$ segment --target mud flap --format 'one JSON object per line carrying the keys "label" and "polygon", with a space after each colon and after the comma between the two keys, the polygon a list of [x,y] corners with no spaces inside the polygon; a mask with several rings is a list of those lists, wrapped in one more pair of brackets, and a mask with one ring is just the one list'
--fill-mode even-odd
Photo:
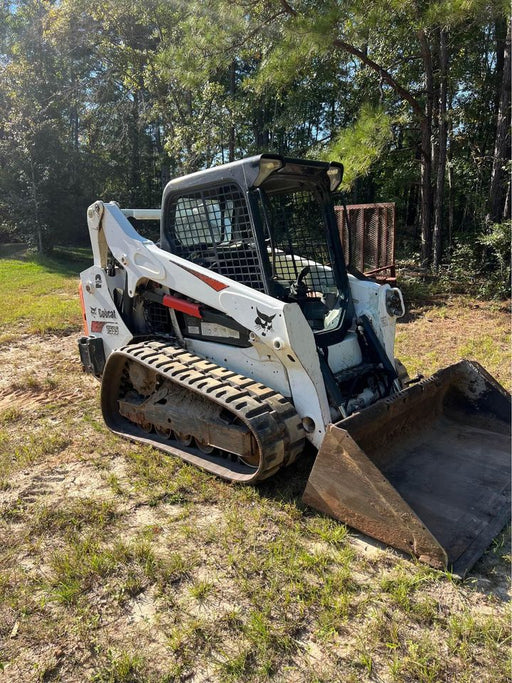
{"label": "mud flap", "polygon": [[303,499],[305,503],[381,541],[413,555],[436,568],[449,570],[462,576],[470,569],[510,518],[510,396],[477,362],[462,361],[437,372],[434,376],[337,423],[330,425],[308,481]]}

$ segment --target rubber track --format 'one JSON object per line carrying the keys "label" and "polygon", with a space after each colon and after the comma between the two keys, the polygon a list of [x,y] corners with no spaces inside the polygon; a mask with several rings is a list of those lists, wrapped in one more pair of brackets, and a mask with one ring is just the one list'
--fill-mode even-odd
{"label": "rubber track", "polygon": [[[271,476],[281,468],[293,462],[304,446],[304,429],[292,403],[274,390],[250,379],[190,353],[182,348],[161,341],[146,341],[123,347],[111,354],[105,367],[102,384],[102,408],[105,421],[111,430],[126,438],[149,444],[178,456],[187,461],[228,480],[244,483],[253,483]],[[257,443],[261,454],[259,468],[252,468],[238,461],[232,462],[224,456],[206,455],[191,447],[178,448],[156,434],[148,435],[118,414],[117,391],[121,383],[120,374],[129,359],[155,371],[167,380],[221,406],[239,419],[249,428]]]}

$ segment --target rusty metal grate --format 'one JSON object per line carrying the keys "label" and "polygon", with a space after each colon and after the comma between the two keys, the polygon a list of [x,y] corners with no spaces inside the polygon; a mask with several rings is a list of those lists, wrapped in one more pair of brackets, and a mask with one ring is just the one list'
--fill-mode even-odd
{"label": "rusty metal grate", "polygon": [[347,205],[347,210],[350,233],[345,222],[343,206],[334,206],[339,230],[347,261],[368,276],[375,278],[379,281],[392,282],[396,281],[395,262],[395,203],[380,203],[376,204]]}

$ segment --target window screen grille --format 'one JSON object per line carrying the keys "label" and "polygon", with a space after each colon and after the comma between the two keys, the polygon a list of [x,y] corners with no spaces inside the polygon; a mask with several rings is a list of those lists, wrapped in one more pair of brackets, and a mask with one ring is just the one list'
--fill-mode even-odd
{"label": "window screen grille", "polygon": [[305,284],[317,292],[333,291],[336,287],[334,276],[331,269],[332,257],[327,243],[325,220],[323,209],[314,193],[303,190],[291,193],[267,195],[267,210],[273,230],[272,246],[270,255],[273,276],[284,285],[294,281],[306,266],[310,265],[310,273],[304,278]]}
{"label": "window screen grille", "polygon": [[171,207],[169,231],[173,252],[180,256],[260,291],[264,291],[262,272],[244,195],[236,185],[227,185],[182,195],[175,198]]}

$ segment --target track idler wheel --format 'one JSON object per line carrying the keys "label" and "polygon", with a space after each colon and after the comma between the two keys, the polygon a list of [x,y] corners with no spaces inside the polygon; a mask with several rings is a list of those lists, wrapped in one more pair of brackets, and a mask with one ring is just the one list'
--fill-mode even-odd
{"label": "track idler wheel", "polygon": [[204,441],[202,441],[196,438],[195,441],[197,448],[203,453],[208,455],[213,453],[215,448],[215,447]]}
{"label": "track idler wheel", "polygon": [[193,437],[191,435],[176,431],[175,433],[175,437],[178,442],[181,446],[187,447],[191,445]]}

